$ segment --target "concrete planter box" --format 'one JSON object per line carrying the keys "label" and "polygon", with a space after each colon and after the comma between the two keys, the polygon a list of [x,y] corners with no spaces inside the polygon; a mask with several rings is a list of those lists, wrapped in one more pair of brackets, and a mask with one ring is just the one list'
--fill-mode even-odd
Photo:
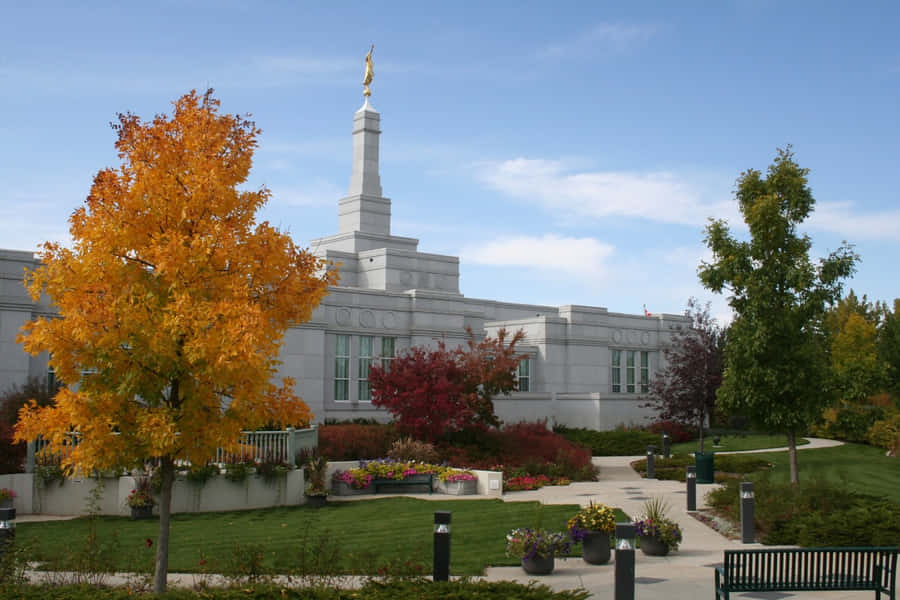
{"label": "concrete planter box", "polygon": [[337,496],[355,496],[360,495],[373,494],[375,489],[370,485],[365,488],[355,488],[343,481],[332,481],[332,493]]}
{"label": "concrete planter box", "polygon": [[438,481],[437,490],[441,493],[451,495],[473,495],[477,493],[477,480],[470,480],[466,481],[454,481],[452,482]]}

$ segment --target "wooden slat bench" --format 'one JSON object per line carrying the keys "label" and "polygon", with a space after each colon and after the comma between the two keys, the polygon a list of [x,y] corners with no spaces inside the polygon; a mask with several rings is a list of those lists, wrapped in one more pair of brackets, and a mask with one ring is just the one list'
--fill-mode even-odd
{"label": "wooden slat bench", "polygon": [[898,547],[849,547],[845,548],[808,548],[724,550],[724,565],[715,569],[715,585],[716,599],[728,600],[730,592],[863,591],[875,591],[876,600],[880,599],[883,592],[889,600],[896,600],[896,590]]}
{"label": "wooden slat bench", "polygon": [[427,481],[423,479],[426,474],[419,474],[416,479],[403,479],[399,480],[393,479],[373,479],[372,483],[374,492],[377,495],[379,487],[388,486],[427,486],[429,495],[433,493],[434,475],[432,474],[427,474]]}

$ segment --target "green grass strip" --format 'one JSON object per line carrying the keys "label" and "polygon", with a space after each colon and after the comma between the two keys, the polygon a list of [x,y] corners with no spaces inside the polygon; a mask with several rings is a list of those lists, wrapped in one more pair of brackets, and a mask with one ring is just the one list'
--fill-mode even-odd
{"label": "green grass strip", "polygon": [[[171,572],[227,572],[257,561],[265,571],[290,572],[299,564],[313,564],[326,553],[333,557],[327,565],[332,572],[370,574],[412,563],[431,569],[434,511],[449,510],[452,514],[451,572],[456,575],[481,575],[487,565],[519,565],[519,560],[505,556],[505,535],[515,527],[536,527],[564,531],[567,520],[580,508],[576,505],[541,505],[536,502],[504,502],[498,499],[431,501],[401,497],[348,502],[333,502],[324,508],[288,507],[249,511],[175,515],[172,520],[169,563]],[[33,560],[50,561],[59,569],[64,557],[92,555],[104,566],[119,571],[135,571],[153,564],[158,521],[137,521],[116,517],[98,517],[94,522],[96,537],[93,546],[87,545],[91,519],[19,524],[16,541],[30,547]]]}

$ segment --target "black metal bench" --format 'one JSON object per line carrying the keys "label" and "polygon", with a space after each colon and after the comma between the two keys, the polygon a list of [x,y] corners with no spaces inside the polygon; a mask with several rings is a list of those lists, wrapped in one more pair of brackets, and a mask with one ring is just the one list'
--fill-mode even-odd
{"label": "black metal bench", "polygon": [[848,547],[844,548],[808,548],[724,550],[724,565],[715,569],[715,585],[716,599],[728,600],[731,592],[864,591],[875,591],[876,600],[884,593],[889,600],[896,600],[896,588],[898,547]]}
{"label": "black metal bench", "polygon": [[398,486],[427,486],[429,495],[433,493],[433,484],[434,474],[419,474],[407,479],[373,479],[372,483],[374,492],[376,495],[380,487],[389,486],[387,487]]}

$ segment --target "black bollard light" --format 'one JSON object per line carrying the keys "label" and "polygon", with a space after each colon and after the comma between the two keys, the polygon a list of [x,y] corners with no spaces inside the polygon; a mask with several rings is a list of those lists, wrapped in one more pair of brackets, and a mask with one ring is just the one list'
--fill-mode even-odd
{"label": "black bollard light", "polygon": [[635,533],[635,527],[633,523],[616,523],[615,577],[615,583],[614,600],[635,600],[635,551],[634,545]]}
{"label": "black bollard light", "polygon": [[647,445],[647,472],[646,476],[649,480],[655,478],[655,463],[654,465],[656,447],[653,445]]}
{"label": "black bollard light", "polygon": [[451,511],[435,511],[434,516],[433,578],[433,581],[448,581],[449,577],[450,555],[450,533]]}
{"label": "black bollard light", "polygon": [[752,482],[742,482],[740,485],[741,507],[741,535],[743,543],[755,543],[754,505],[754,494]]}
{"label": "black bollard light", "polygon": [[8,546],[11,546],[14,541],[15,533],[16,508],[0,508],[0,558],[4,554]]}
{"label": "black bollard light", "polygon": [[696,487],[697,483],[696,466],[690,464],[687,468],[686,478],[687,490],[687,511],[697,511],[696,496]]}
{"label": "black bollard light", "polygon": [[663,454],[664,458],[669,459],[671,456],[671,439],[668,434],[664,433],[662,436],[662,440]]}

